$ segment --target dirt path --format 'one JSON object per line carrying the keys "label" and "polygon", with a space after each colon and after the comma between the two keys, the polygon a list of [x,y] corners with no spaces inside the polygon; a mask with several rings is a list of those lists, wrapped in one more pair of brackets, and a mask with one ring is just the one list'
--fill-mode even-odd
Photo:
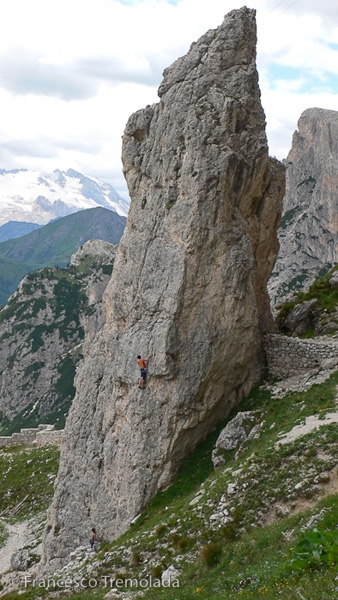
{"label": "dirt path", "polygon": [[288,443],[293,441],[322,426],[338,422],[338,413],[336,412],[334,413],[327,413],[324,418],[320,418],[315,415],[313,415],[306,417],[305,422],[302,424],[294,426],[291,431],[283,435],[280,440],[276,441],[275,448],[279,445]]}
{"label": "dirt path", "polygon": [[26,545],[27,538],[29,531],[29,521],[26,521],[12,525],[7,523],[1,519],[2,522],[5,526],[9,535],[3,547],[0,548],[0,574],[1,574],[7,571],[12,567],[10,562],[12,554],[17,550],[21,548]]}

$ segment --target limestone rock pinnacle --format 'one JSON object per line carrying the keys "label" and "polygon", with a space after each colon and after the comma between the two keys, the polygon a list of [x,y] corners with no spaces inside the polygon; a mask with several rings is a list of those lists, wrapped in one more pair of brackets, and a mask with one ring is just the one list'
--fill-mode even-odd
{"label": "limestone rock pinnacle", "polygon": [[309,108],[302,113],[298,122],[298,130],[293,134],[292,147],[285,161],[286,171],[286,188],[282,220],[279,232],[280,250],[269,285],[269,289],[273,302],[281,303],[283,297],[298,289],[307,289],[316,278],[332,268],[338,261],[337,233],[338,219],[337,199],[338,177],[338,112],[319,108]]}
{"label": "limestone rock pinnacle", "polygon": [[[284,167],[277,161],[269,158],[255,61],[256,45],[255,11],[243,8],[229,13],[220,28],[208,32],[192,46],[189,52],[166,70],[159,90],[160,102],[132,115],[126,126],[123,142],[123,165],[132,201],[125,232],[118,249],[114,269],[103,300],[106,323],[86,351],[84,363],[77,376],[77,391],[67,423],[59,473],[44,540],[44,561],[51,567],[63,562],[71,549],[88,538],[88,530],[95,525],[103,539],[112,540],[124,532],[134,518],[157,491],[169,485],[183,459],[229,412],[260,378],[262,367],[261,332],[269,329],[271,322],[266,285],[278,249],[276,236],[284,190]],[[146,390],[138,389],[137,354],[152,354]]]}

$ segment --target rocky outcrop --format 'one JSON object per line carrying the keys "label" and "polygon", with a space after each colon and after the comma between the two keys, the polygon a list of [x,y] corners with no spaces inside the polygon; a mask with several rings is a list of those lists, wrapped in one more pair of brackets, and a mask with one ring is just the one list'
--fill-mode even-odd
{"label": "rocky outcrop", "polygon": [[226,426],[221,432],[216,442],[215,447],[212,453],[212,461],[215,469],[220,468],[225,462],[225,454],[230,451],[235,449],[244,442],[251,439],[259,433],[260,425],[256,423],[257,418],[253,411],[245,411],[243,412],[239,412]]}
{"label": "rocky outcrop", "polygon": [[329,284],[332,290],[337,290],[338,288],[338,272],[336,269],[336,272],[335,270],[329,280]]}
{"label": "rocky outcrop", "polygon": [[100,240],[91,240],[82,246],[72,258],[69,267],[65,269],[49,268],[30,274],[24,278],[4,309],[0,311],[0,408],[4,432],[15,417],[21,416],[18,422],[19,429],[25,423],[38,422],[41,418],[53,413],[55,422],[63,421],[64,416],[75,393],[73,382],[77,363],[82,356],[82,344],[85,328],[90,319],[92,329],[100,328],[104,322],[101,307],[102,294],[110,278],[116,251],[116,246]]}
{"label": "rocky outcrop", "polygon": [[316,108],[304,110],[298,122],[298,130],[294,133],[290,153],[285,161],[286,171],[286,189],[284,201],[283,215],[279,232],[280,249],[273,273],[268,286],[269,292],[272,298],[272,304],[279,303],[284,296],[297,289],[306,289],[318,276],[323,274],[338,262],[338,250],[336,237],[338,224],[338,112]]}
{"label": "rocky outcrop", "polygon": [[29,567],[30,555],[29,550],[27,549],[19,549],[14,552],[11,557],[11,566],[12,570],[17,571],[27,571]]}
{"label": "rocky outcrop", "polygon": [[301,336],[306,334],[308,330],[312,327],[315,320],[314,311],[318,304],[318,298],[313,298],[310,300],[297,304],[283,317],[283,311],[276,317],[276,324],[279,330],[289,335],[297,336]]}
{"label": "rocky outcrop", "polygon": [[[67,420],[59,473],[44,540],[44,568],[54,568],[65,560],[71,549],[85,541],[92,526],[98,527],[104,539],[111,540],[119,536],[155,493],[169,485],[182,461],[260,378],[263,362],[261,331],[269,330],[271,323],[266,285],[277,251],[276,234],[284,191],[284,167],[277,161],[269,158],[255,60],[256,33],[255,11],[244,8],[228,14],[220,28],[208,32],[181,58],[165,71],[159,90],[160,102],[132,115],[126,126],[123,143],[123,163],[132,201],[125,232],[118,249],[114,270],[103,299],[106,323],[93,342],[86,344],[85,360],[78,372],[76,382],[77,393]],[[136,355],[152,353],[146,390],[139,390]]]}

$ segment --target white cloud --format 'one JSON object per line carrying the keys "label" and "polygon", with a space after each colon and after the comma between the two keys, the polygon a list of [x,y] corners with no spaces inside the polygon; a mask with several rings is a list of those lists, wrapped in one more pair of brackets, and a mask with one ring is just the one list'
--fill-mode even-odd
{"label": "white cloud", "polygon": [[[4,118],[0,124],[0,168],[18,167],[52,169],[68,167],[104,178],[121,190],[126,190],[121,167],[121,138],[128,116],[136,110],[157,101],[156,90],[162,80],[162,72],[208,29],[217,27],[222,21],[224,14],[243,5],[243,0],[209,0],[205,2],[189,0],[49,0],[10,0],[3,11],[0,23],[0,101]],[[285,157],[290,147],[292,134],[302,111],[310,106],[337,109],[338,33],[338,7],[335,0],[327,0],[318,7],[318,0],[256,0],[258,31],[258,64],[263,105],[266,113],[270,152],[280,158]]]}
{"label": "white cloud", "polygon": [[32,53],[20,47],[9,54],[0,57],[0,87],[9,91],[16,95],[26,95],[33,94],[37,96],[48,96],[58,98],[67,101],[78,99],[86,99],[95,95],[97,91],[97,87],[89,76],[85,77],[74,68],[71,67],[67,69],[59,65],[55,65],[48,63],[37,54]]}

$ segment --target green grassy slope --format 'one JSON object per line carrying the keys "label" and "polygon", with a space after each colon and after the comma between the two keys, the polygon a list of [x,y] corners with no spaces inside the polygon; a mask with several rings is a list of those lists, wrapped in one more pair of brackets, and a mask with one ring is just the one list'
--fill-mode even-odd
{"label": "green grassy slope", "polygon": [[11,448],[0,449],[0,513],[12,520],[22,520],[33,516],[47,509],[52,499],[54,482],[58,467],[59,455],[59,449],[55,447],[48,447],[38,448],[19,446]]}

